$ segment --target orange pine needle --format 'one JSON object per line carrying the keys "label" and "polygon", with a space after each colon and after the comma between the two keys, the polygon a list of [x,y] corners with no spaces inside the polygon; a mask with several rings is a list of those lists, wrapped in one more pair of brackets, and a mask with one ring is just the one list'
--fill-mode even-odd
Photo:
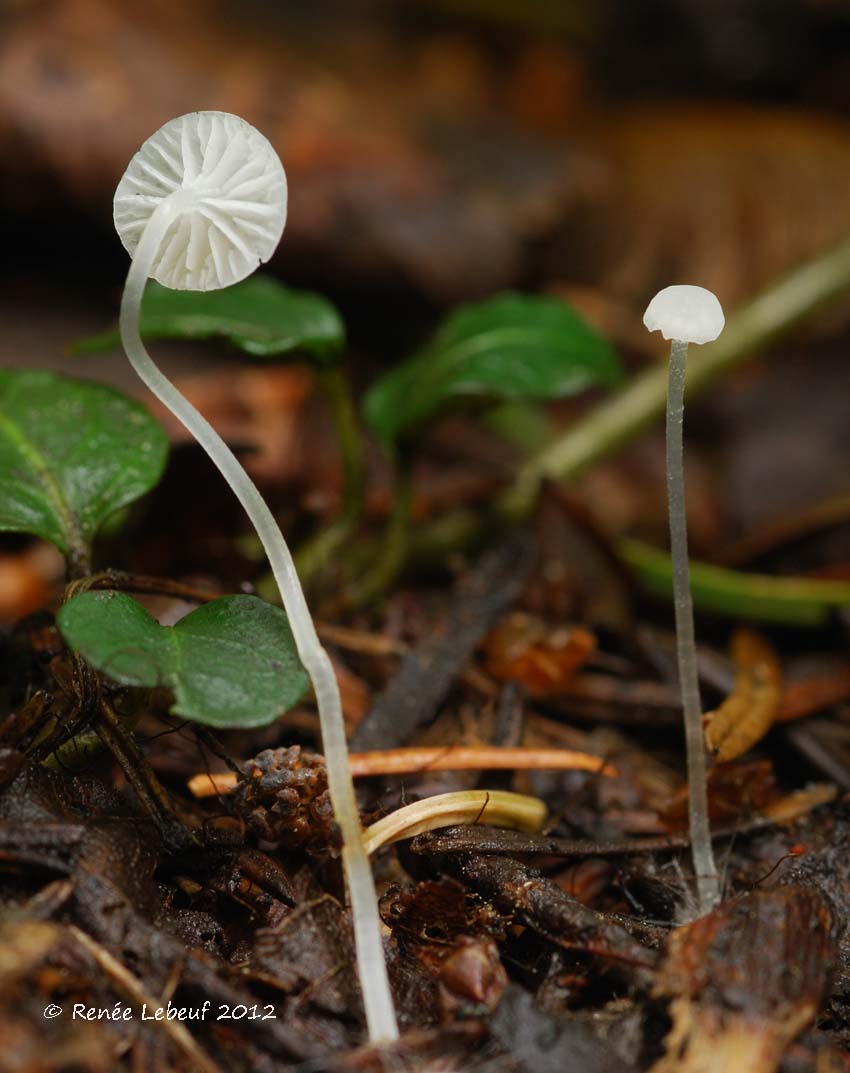
{"label": "orange pine needle", "polygon": [[[425,747],[403,748],[350,754],[350,764],[354,778],[384,775],[413,774],[429,771],[470,770],[584,770],[610,777],[617,774],[617,769],[596,756],[578,751],[561,749],[509,748],[488,746],[476,747]],[[217,774],[200,773],[192,777],[188,784],[191,793],[198,798],[232,793],[238,780],[234,772]]]}

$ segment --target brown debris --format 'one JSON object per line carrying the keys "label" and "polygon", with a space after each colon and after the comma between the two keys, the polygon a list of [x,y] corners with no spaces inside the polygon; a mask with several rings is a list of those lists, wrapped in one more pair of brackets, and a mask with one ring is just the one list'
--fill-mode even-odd
{"label": "brown debris", "polygon": [[837,788],[830,784],[818,783],[790,793],[763,808],[763,815],[772,822],[779,823],[786,823],[794,820],[820,806],[834,801],[838,795]]}
{"label": "brown debris", "polygon": [[437,1003],[443,1020],[449,1021],[471,1003],[492,1009],[496,1006],[507,983],[507,976],[501,962],[497,942],[504,939],[504,921],[491,907],[465,892],[461,886],[449,880],[423,882],[412,888],[404,889],[393,886],[381,899],[381,916],[393,930],[394,937],[402,951],[412,953],[435,982]]}
{"label": "brown debris", "polygon": [[31,972],[34,966],[40,963],[61,938],[61,929],[55,925],[44,922],[27,921],[16,926],[10,923],[0,924],[0,995],[4,994],[22,978]]}
{"label": "brown debris", "polygon": [[786,739],[793,745],[796,750],[844,791],[850,790],[850,727],[845,719],[820,718],[807,720],[801,725],[789,727],[785,732]]}
{"label": "brown debris", "polygon": [[[124,965],[82,931],[72,925],[70,932],[72,937],[113,982],[118,990],[138,1008],[145,1006],[156,1010],[160,1005],[158,998],[148,993],[138,979],[129,972]],[[199,1073],[221,1073],[220,1068],[199,1046],[184,1024],[178,1020],[165,1019],[153,1023],[165,1033]]]}
{"label": "brown debris", "polygon": [[508,979],[501,962],[497,945],[490,939],[477,939],[464,935],[458,939],[442,960],[439,971],[439,997],[444,1016],[448,1018],[471,1003],[490,1010],[497,1006]]}
{"label": "brown debris", "polygon": [[297,995],[299,1004],[312,1003],[329,1012],[360,1021],[361,1007],[354,960],[354,948],[347,914],[335,899],[326,894],[314,898],[303,902],[277,926],[258,930],[252,956],[245,968],[249,974],[256,973],[267,983],[274,981],[278,989]]}
{"label": "brown debris", "polygon": [[438,881],[432,880],[423,881],[412,888],[403,889],[394,885],[381,898],[380,907],[382,918],[392,928],[395,938],[403,943],[450,943],[463,934],[486,935],[503,939],[505,920],[487,903],[465,891],[460,884],[450,879],[445,878]]}
{"label": "brown debris", "polygon": [[603,840],[556,838],[482,825],[450,827],[418,835],[412,842],[411,848],[414,853],[426,856],[450,853],[469,853],[510,855],[514,856],[581,857],[627,856],[669,851],[685,848],[690,844],[687,836],[666,836],[658,838]]}
{"label": "brown debris", "polygon": [[353,775],[358,776],[403,774],[445,770],[582,770],[606,776],[616,775],[616,770],[600,757],[574,750],[540,749],[529,747],[504,748],[496,746],[463,747],[450,745],[444,748],[417,747],[352,754],[350,759]]}
{"label": "brown debris", "polygon": [[[765,648],[738,658],[746,703],[716,715],[708,734],[719,754],[710,785],[714,834],[730,886],[796,881],[735,900],[673,937],[665,967],[657,968],[688,867],[679,698],[656,642],[640,642],[634,616],[644,611],[611,551],[615,532],[662,533],[663,455],[649,436],[622,462],[598,467],[568,493],[548,486],[534,518],[534,556],[519,536],[470,566],[460,554],[428,563],[459,578],[453,592],[422,570],[386,602],[354,615],[326,577],[324,639],[347,658],[337,668],[349,730],[363,720],[353,764],[365,813],[392,813],[408,799],[459,787],[482,794],[477,773],[495,765],[552,811],[551,836],[467,826],[419,836],[376,860],[389,967],[404,1036],[395,1047],[365,1047],[350,925],[338,866],[317,719],[310,701],[269,727],[212,734],[166,719],[160,694],[119,705],[128,692],[94,681],[120,717],[137,723],[137,747],[120,768],[105,754],[56,755],[56,744],[86,726],[86,688],[48,617],[0,643],[14,677],[0,719],[0,1067],[19,1073],[202,1070],[273,1073],[296,1068],[381,1073],[397,1069],[477,1073],[636,1073],[661,1055],[661,1003],[671,1002],[675,1032],[658,1069],[774,1068],[783,1053],[784,1073],[846,1068],[838,1052],[848,1033],[846,933],[848,897],[846,816],[831,786],[807,786],[800,753],[840,785],[849,785],[846,711],[772,734],[758,763],[735,761],[773,721],[840,705],[850,696],[840,633],[830,634],[832,672],[785,688],[777,711]],[[384,0],[289,13],[282,5],[246,5],[220,19],[206,0],[154,1],[130,11],[123,0],[18,0],[0,11],[0,148],[10,148],[0,186],[15,231],[73,237],[99,218],[104,256],[122,257],[107,220],[112,186],[130,154],[160,122],[205,100],[253,119],[281,150],[292,185],[291,224],[273,269],[335,298],[347,316],[358,392],[385,361],[426,335],[442,303],[512,283],[571,295],[621,348],[631,371],[654,352],[633,313],[659,272],[712,284],[728,304],[799,258],[840,238],[850,218],[840,182],[850,156],[848,121],[759,109],[659,105],[623,115],[607,101],[594,116],[584,105],[585,41],[495,28],[486,1],[397,12]],[[229,366],[201,373],[206,346],[178,377],[235,447],[256,446],[247,462],[274,493],[273,510],[296,541],[337,514],[340,472],[332,435],[319,421],[304,370]],[[102,541],[102,558],[181,578],[156,591],[190,601],[238,588],[263,570],[234,539],[245,523],[216,474],[182,448],[163,487],[129,519],[146,537],[125,530]],[[515,448],[490,444],[484,423],[455,418],[417,445],[414,525],[459,508],[483,515],[515,470]],[[188,1026],[190,1033],[44,1021],[45,1003],[69,995],[98,1004],[127,998],[274,1006],[276,1019]],[[700,426],[694,431],[694,551],[722,546],[738,524],[712,435],[712,461],[700,457]],[[58,598],[61,579],[19,538],[7,537],[0,573],[10,619]],[[6,350],[30,333],[32,358],[59,348],[17,299],[42,277],[12,278]],[[165,846],[133,795],[145,760],[184,838]],[[206,766],[231,765],[214,797],[191,799],[184,782]],[[390,485],[373,452],[365,517],[375,522]],[[728,662],[702,647],[707,682],[725,689]],[[547,406],[555,424],[570,423],[592,400]],[[54,765],[53,796],[36,793],[45,763]],[[783,633],[783,662],[793,671],[797,634]],[[108,275],[94,239],[86,271]],[[770,569],[810,570],[793,552]],[[757,365],[737,382],[766,386]],[[238,780],[230,756],[252,757]],[[831,960],[844,981],[828,994]]]}
{"label": "brown debris", "polygon": [[[397,281],[399,275],[439,299],[487,292],[515,281],[523,266],[528,238],[543,236],[571,198],[579,161],[568,163],[560,138],[523,137],[488,101],[490,89],[504,83],[503,65],[491,65],[476,45],[463,45],[460,83],[444,91],[444,64],[433,64],[433,43],[378,34],[367,19],[358,19],[345,34],[315,33],[298,17],[255,18],[253,6],[240,10],[238,20],[211,12],[204,0],[187,0],[179,6],[157,0],[130,12],[121,0],[50,0],[43,4],[15,5],[14,14],[0,12],[0,150],[7,161],[3,189],[16,208],[33,211],[39,194],[76,205],[109,205],[116,181],[135,149],[164,121],[203,103],[242,115],[266,133],[286,163],[293,208],[280,257],[320,264],[323,274]],[[477,152],[470,152],[468,131],[459,117],[486,125]],[[135,89],[146,81],[149,90],[141,99]],[[434,145],[434,131],[444,128],[439,145]]]}
{"label": "brown debris", "polygon": [[755,891],[723,904],[710,914],[673,933],[656,986],[656,994],[672,998],[673,1027],[667,1039],[665,1056],[654,1065],[652,1073],[773,1073],[788,1045],[815,1017],[825,994],[836,953],[832,913],[823,896],[811,887],[789,886],[773,890]]}
{"label": "brown debris", "polygon": [[610,967],[637,985],[646,985],[652,980],[656,961],[655,953],[635,940],[619,925],[595,910],[588,908],[567,894],[553,881],[509,858],[472,855],[465,857],[446,857],[443,865],[503,911],[514,913],[517,919],[563,948],[588,954]]}
{"label": "brown debris", "polygon": [[[742,821],[751,816],[763,814],[768,807],[778,801],[781,797],[772,763],[768,760],[753,760],[749,761],[734,761],[713,767],[708,775],[709,809],[712,822],[722,824],[731,824]],[[662,820],[669,830],[687,830],[687,785],[682,785],[669,799],[662,813]]]}

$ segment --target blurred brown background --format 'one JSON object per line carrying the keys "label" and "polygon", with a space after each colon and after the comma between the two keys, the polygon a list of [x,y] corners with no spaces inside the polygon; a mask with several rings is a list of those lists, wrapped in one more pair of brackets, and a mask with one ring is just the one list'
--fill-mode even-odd
{"label": "blurred brown background", "polygon": [[291,184],[290,218],[275,268],[287,280],[319,286],[350,306],[381,307],[389,295],[429,309],[504,286],[564,283],[590,288],[612,303],[638,308],[651,290],[673,278],[697,278],[730,305],[784,267],[845,235],[850,219],[846,183],[850,168],[850,4],[842,0],[459,0],[451,2],[212,0],[3,0],[0,4],[0,134],[4,361],[10,333],[25,347],[20,301],[38,303],[42,322],[69,300],[109,310],[126,265],[110,226],[111,194],[130,155],[163,121],[191,109],[214,108],[238,112],[263,129],[281,152]]}
{"label": "blurred brown background", "polygon": [[[289,222],[271,270],[290,284],[315,287],[335,299],[347,317],[361,385],[379,365],[405,353],[452,303],[509,286],[552,289],[568,296],[618,343],[632,369],[655,351],[639,320],[648,296],[671,281],[697,282],[715,290],[728,310],[778,273],[850,234],[850,0],[348,0],[146,0],[0,0],[0,363],[70,367],[141,393],[120,355],[69,359],[67,345],[112,320],[128,262],[110,223],[113,190],[131,154],[164,120],[193,109],[226,109],[243,115],[273,139],[291,182]],[[815,359],[829,379],[813,380],[810,346],[797,343],[775,358],[770,376],[738,379],[735,393],[714,393],[709,423],[693,410],[688,434],[705,442],[721,468],[694,540],[705,549],[721,526],[739,533],[758,521],[850,488],[847,400],[850,380],[842,318],[832,314]],[[171,373],[195,375],[194,396],[229,436],[266,443],[269,470],[284,481],[299,468],[282,412],[301,405],[306,389],[293,373],[283,382],[247,372],[239,382],[203,377],[232,358],[225,349],[157,346]],[[630,519],[627,482],[605,500]],[[693,458],[693,487],[704,488]]]}

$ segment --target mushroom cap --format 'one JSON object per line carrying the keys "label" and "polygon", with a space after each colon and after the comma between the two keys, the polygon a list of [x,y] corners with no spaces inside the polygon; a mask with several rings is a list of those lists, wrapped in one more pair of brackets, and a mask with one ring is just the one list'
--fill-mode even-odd
{"label": "mushroom cap", "polygon": [[701,344],[715,340],[724,328],[725,320],[722,308],[714,293],[702,287],[691,285],[673,285],[665,288],[656,294],[649,304],[644,315],[643,323],[650,332],[660,330],[665,339]]}
{"label": "mushroom cap", "polygon": [[171,120],[145,141],[130,162],[116,190],[114,201],[114,222],[121,241],[132,257],[149,217],[163,200],[181,190],[181,211],[164,236],[151,276],[170,289],[203,291],[224,288],[242,280],[270,258],[280,239],[286,219],[287,185],[282,163],[270,143],[260,132],[238,116],[218,111],[194,112]]}

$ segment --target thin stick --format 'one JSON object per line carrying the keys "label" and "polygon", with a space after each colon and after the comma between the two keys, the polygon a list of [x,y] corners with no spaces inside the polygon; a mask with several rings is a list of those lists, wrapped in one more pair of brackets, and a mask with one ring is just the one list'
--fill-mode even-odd
{"label": "thin stick", "polygon": [[683,435],[684,392],[688,343],[674,340],[671,347],[666,424],[667,464],[667,481],[678,664],[684,716],[689,794],[689,819],[692,852],[700,909],[703,914],[709,912],[720,899],[720,884],[712,849],[708,807],[706,755],[702,727],[702,711],[699,687],[692,599],[690,586],[684,482]]}
{"label": "thin stick", "polygon": [[130,730],[124,726],[112,707],[105,698],[101,698],[99,708],[99,718],[94,727],[97,736],[112,754],[142,804],[150,815],[165,845],[170,852],[182,851],[193,844],[193,835],[181,822],[174,812],[166,793],[136,742]]}
{"label": "thin stick", "polygon": [[149,218],[135,251],[122,297],[120,323],[122,341],[129,360],[144,383],[185,426],[219,469],[247,514],[263,546],[277,584],[301,660],[313,684],[320,720],[330,793],[343,844],[342,861],[351,903],[360,981],[371,1040],[396,1040],[398,1031],[383,952],[376,892],[368,857],[363,846],[362,833],[347,756],[347,744],[338,686],[329,657],[319,641],[290,552],[273,514],[231,450],[214,429],[157,368],[141,341],[139,322],[142,297],[167,232],[184,207],[181,199],[189,195],[179,190],[158,204]]}
{"label": "thin stick", "polygon": [[114,570],[106,570],[70,583],[67,587],[65,597],[66,601],[81,592],[92,590],[116,590],[169,596],[197,603],[204,603],[217,599],[222,593],[205,588],[172,580]]}

